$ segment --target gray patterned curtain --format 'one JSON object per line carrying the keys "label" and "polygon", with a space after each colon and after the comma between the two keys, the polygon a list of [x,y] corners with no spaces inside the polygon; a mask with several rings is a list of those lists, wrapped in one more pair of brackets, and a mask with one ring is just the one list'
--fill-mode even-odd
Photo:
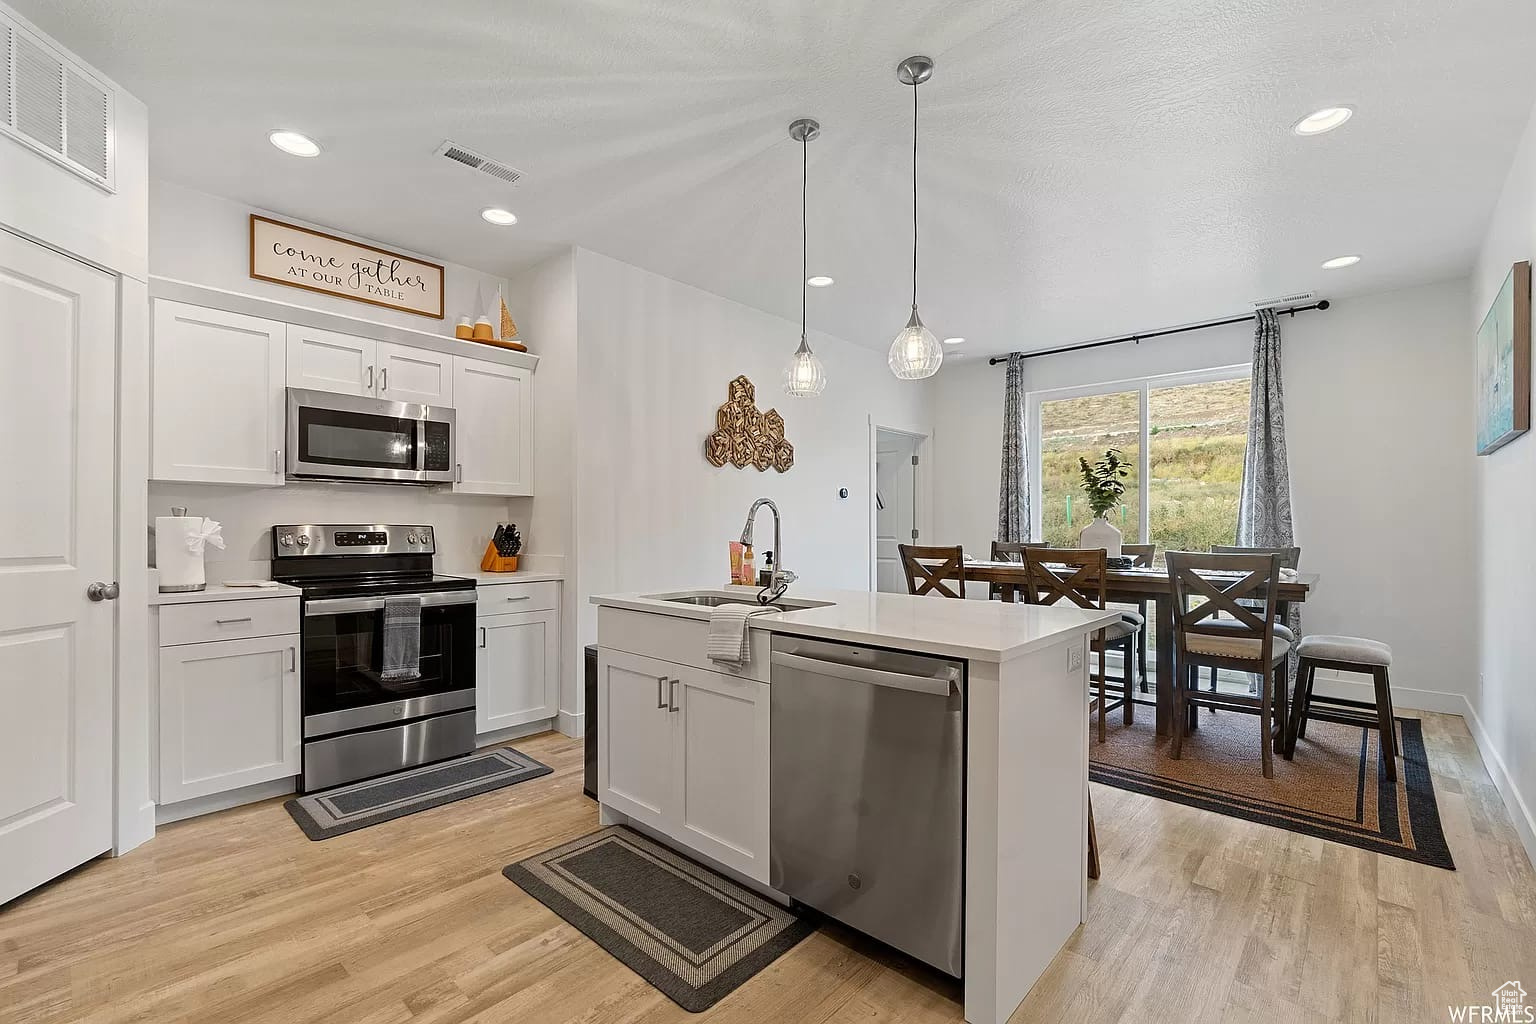
{"label": "gray patterned curtain", "polygon": [[1288,547],[1294,544],[1285,424],[1281,360],[1281,336],[1274,310],[1260,310],[1256,319],[1251,381],[1250,413],[1239,507],[1236,543],[1243,546],[1262,547]]}
{"label": "gray patterned curtain", "polygon": [[1004,542],[1022,542],[1028,540],[1031,517],[1024,407],[1023,357],[1015,352],[1009,356],[1006,372],[997,540]]}
{"label": "gray patterned curtain", "polygon": [[[1294,542],[1285,423],[1281,359],[1281,334],[1274,310],[1265,309],[1256,316],[1251,379],[1250,412],[1238,517],[1237,545],[1267,548],[1292,547]],[[1292,605],[1286,623],[1300,637],[1300,608]],[[1298,658],[1293,649],[1289,664],[1289,677],[1294,681]]]}

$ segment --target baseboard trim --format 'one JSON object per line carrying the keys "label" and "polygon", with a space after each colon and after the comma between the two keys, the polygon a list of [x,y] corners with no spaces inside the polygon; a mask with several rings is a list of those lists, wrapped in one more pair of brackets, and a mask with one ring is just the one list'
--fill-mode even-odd
{"label": "baseboard trim", "polygon": [[296,777],[289,777],[170,804],[162,804],[155,809],[156,825],[164,825],[215,812],[296,792]]}
{"label": "baseboard trim", "polygon": [[112,853],[113,858],[123,856],[154,837],[156,825],[156,806],[152,800],[147,800],[128,814],[119,816],[116,823],[117,832]]}
{"label": "baseboard trim", "polygon": [[508,741],[536,734],[550,731],[554,726],[554,719],[543,719],[505,729],[477,735],[476,740],[476,748],[483,748],[499,745]]}
{"label": "baseboard trim", "polygon": [[[1395,710],[1400,711],[1407,709],[1465,716],[1470,705],[1463,694],[1443,691],[1424,690],[1402,687],[1394,682],[1391,688],[1392,702]],[[1366,677],[1350,675],[1319,669],[1314,682],[1315,692],[1351,699],[1375,702],[1374,684]]]}
{"label": "baseboard trim", "polygon": [[1501,756],[1471,702],[1463,698],[1463,716],[1482,757],[1485,767],[1501,796],[1529,860],[1536,865],[1536,819],[1510,774]]}
{"label": "baseboard trim", "polygon": [[582,738],[585,733],[585,712],[579,713],[571,712],[561,709],[556,720],[556,729],[562,734],[572,738]]}

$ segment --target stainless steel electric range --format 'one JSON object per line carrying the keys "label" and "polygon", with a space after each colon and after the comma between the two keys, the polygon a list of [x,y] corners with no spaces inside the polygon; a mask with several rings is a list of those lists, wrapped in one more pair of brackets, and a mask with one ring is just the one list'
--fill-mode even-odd
{"label": "stainless steel electric range", "polygon": [[[347,525],[280,525],[273,528],[272,578],[302,589],[301,680],[304,743],[301,791],[310,792],[472,752],[475,739],[475,581],[434,573],[435,536],[431,526]],[[385,600],[409,594],[421,600],[419,666],[415,678],[385,680],[383,674]]]}

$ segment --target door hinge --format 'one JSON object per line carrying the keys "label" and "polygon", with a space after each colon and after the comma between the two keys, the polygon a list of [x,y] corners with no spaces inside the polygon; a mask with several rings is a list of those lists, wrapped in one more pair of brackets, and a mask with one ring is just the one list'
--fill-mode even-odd
{"label": "door hinge", "polygon": [[911,539],[915,541],[919,538],[919,531],[914,527],[911,531]]}
{"label": "door hinge", "polygon": [[911,464],[915,467],[919,465],[919,458],[915,453],[911,458]]}

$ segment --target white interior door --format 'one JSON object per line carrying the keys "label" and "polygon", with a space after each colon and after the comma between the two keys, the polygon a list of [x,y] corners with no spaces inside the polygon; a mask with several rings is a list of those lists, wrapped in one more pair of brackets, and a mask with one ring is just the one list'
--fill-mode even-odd
{"label": "white interior door", "polygon": [[114,606],[87,599],[88,585],[113,580],[116,527],[114,454],[116,290],[114,278],[39,245],[0,230],[0,436],[10,439],[4,459],[9,486],[0,498],[0,854],[0,904],[110,849],[112,836]]}
{"label": "white interior door", "polygon": [[912,462],[918,439],[911,436],[882,430],[877,433],[876,462],[876,578],[878,591],[905,593],[907,588],[897,546],[919,542],[913,538],[915,501],[915,467]]}

